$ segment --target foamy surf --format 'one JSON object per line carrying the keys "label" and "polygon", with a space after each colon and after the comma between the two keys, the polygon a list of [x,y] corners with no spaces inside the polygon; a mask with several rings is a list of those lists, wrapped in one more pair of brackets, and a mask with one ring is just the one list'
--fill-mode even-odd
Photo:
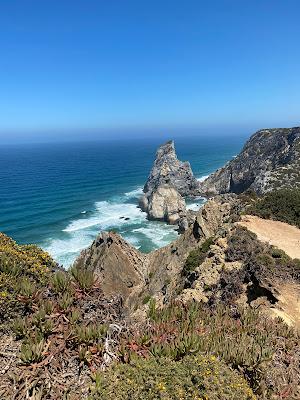
{"label": "foamy surf", "polygon": [[209,177],[209,175],[206,175],[202,176],[196,179],[200,182],[202,182]]}
{"label": "foamy surf", "polygon": [[142,193],[142,188],[137,188],[133,190],[125,193],[124,195],[112,198],[110,201],[102,201],[95,203],[94,209],[85,214],[80,213],[77,219],[73,219],[62,231],[59,238],[49,239],[43,247],[61,264],[67,267],[71,265],[82,250],[90,245],[100,231],[105,230],[114,230],[120,233],[131,244],[142,251],[147,252],[166,245],[177,237],[177,233],[174,227],[158,221],[148,221],[146,213],[142,212],[137,206],[138,200]]}
{"label": "foamy surf", "polygon": [[95,203],[95,210],[91,216],[87,218],[83,218],[72,221],[63,231],[66,232],[72,232],[89,228],[96,227],[101,230],[105,230],[112,226],[144,221],[146,218],[146,214],[139,209],[136,204],[127,203],[114,203],[107,201],[103,201]]}
{"label": "foamy surf", "polygon": [[139,187],[129,192],[127,192],[125,193],[125,197],[129,199],[132,198],[139,198],[141,197],[143,193],[143,188],[141,187]]}

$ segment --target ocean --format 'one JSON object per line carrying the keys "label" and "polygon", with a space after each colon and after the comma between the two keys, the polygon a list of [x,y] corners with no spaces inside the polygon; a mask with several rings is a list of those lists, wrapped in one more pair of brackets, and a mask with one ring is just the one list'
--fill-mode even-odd
{"label": "ocean", "polygon": [[[11,145],[1,145],[0,150],[0,230],[10,236],[19,243],[35,243],[50,253],[56,261],[65,267],[70,266],[81,250],[90,245],[100,230],[113,230],[118,232],[134,246],[144,252],[148,252],[165,245],[177,237],[177,233],[174,228],[162,222],[148,221],[145,214],[137,206],[139,197],[152,165],[157,147],[163,140],[157,138],[68,143]],[[237,154],[246,140],[245,136],[180,137],[174,140],[178,159],[190,161],[195,176],[201,179],[217,169]],[[203,199],[188,200],[188,208],[197,209],[203,204]]]}

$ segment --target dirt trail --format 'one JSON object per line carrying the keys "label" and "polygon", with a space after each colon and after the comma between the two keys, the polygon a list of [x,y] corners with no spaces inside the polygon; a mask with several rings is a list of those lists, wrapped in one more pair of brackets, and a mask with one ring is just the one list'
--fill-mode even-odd
{"label": "dirt trail", "polygon": [[281,249],[288,255],[292,258],[300,258],[300,229],[296,228],[296,227],[283,222],[264,219],[258,218],[260,217],[250,215],[242,216],[242,221],[238,223],[256,234],[259,240],[266,242]]}

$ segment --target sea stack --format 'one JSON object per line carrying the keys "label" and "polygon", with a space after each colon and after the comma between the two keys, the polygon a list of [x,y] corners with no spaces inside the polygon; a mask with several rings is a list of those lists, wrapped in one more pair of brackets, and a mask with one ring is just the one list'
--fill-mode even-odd
{"label": "sea stack", "polygon": [[155,161],[149,176],[143,190],[144,194],[139,202],[141,209],[148,213],[148,219],[163,220],[171,224],[176,224],[186,213],[186,207],[184,197],[189,196],[195,196],[199,194],[199,183],[194,176],[189,162],[183,162],[178,159],[175,150],[174,141],[169,141],[159,147],[157,151]]}

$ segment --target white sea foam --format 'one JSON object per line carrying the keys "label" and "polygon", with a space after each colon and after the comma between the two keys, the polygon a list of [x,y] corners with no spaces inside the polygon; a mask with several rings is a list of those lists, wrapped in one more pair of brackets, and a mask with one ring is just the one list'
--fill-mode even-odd
{"label": "white sea foam", "polygon": [[141,234],[144,236],[149,240],[158,248],[164,246],[170,242],[171,240],[175,238],[177,234],[173,228],[164,224],[161,224],[150,222],[145,226],[143,226],[132,230],[133,233]]}
{"label": "white sea foam", "polygon": [[188,210],[197,211],[198,211],[201,205],[198,201],[197,203],[192,203],[187,205],[186,207]]}
{"label": "white sea foam", "polygon": [[95,212],[93,212],[91,216],[87,218],[83,218],[72,221],[63,231],[66,232],[72,232],[89,228],[94,227],[100,230],[108,229],[109,227],[121,225],[130,223],[143,222],[146,218],[146,214],[141,211],[135,204],[127,203],[114,203],[106,201],[102,201],[95,204],[96,208]]}
{"label": "white sea foam", "polygon": [[95,203],[94,211],[85,214],[81,214],[79,218],[72,221],[63,229],[59,238],[54,238],[47,241],[43,246],[58,262],[66,267],[70,266],[78,255],[80,251],[89,246],[101,230],[118,230],[124,238],[137,248],[143,250],[143,246],[150,250],[166,245],[177,236],[174,228],[163,223],[147,220],[146,213],[142,212],[137,206],[137,204],[129,203],[129,198],[135,199],[143,191],[137,188],[135,191],[129,192],[114,201],[102,201]]}
{"label": "white sea foam", "polygon": [[82,232],[78,231],[71,234],[67,234],[63,239],[51,239],[43,246],[47,252],[53,256],[55,260],[66,267],[70,266],[74,261],[81,251],[90,245],[96,236],[90,233]]}
{"label": "white sea foam", "polygon": [[143,188],[142,187],[138,187],[140,188],[137,188],[131,191],[125,193],[125,197],[129,199],[132,198],[140,198],[138,197],[142,196],[143,192]]}
{"label": "white sea foam", "polygon": [[209,177],[209,175],[205,175],[203,176],[202,176],[196,179],[200,182],[203,182],[205,179]]}

